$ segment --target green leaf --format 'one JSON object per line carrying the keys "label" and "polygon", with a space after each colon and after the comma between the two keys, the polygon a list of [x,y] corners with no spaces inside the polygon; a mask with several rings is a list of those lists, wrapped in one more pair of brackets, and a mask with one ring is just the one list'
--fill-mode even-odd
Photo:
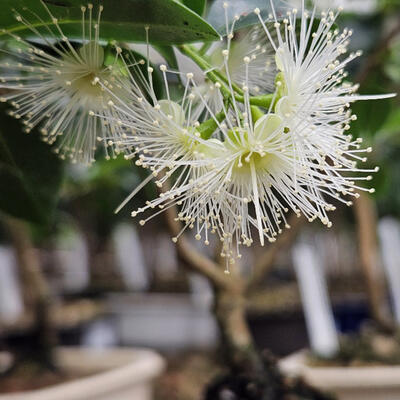
{"label": "green leaf", "polygon": [[[184,5],[175,0],[102,0],[103,10],[100,26],[100,37],[106,40],[129,41],[146,41],[146,35],[145,26],[149,27],[149,39],[151,43],[158,43],[169,44],[203,40],[216,40],[218,36],[215,30],[201,17]],[[21,13],[33,25],[43,32],[47,32],[45,25],[51,22],[51,18],[39,0],[1,0],[0,27],[22,35],[30,32],[23,24],[16,21],[14,15],[14,9]],[[81,10],[82,0],[44,0],[54,17],[58,18],[63,31],[66,36],[80,38],[82,34],[81,29],[82,14]],[[35,17],[34,13],[41,17],[42,21]],[[94,12],[97,18],[97,7]]]}
{"label": "green leaf", "polygon": [[[259,8],[262,16],[267,17],[272,10],[269,1],[261,0],[248,0],[244,1],[228,2],[228,6],[227,13],[228,15],[229,29],[236,15],[241,18],[235,23],[235,27],[234,31],[244,28],[252,26],[259,23],[259,18],[254,12],[254,8]],[[223,6],[226,0],[214,0],[207,13],[206,20],[222,35],[226,35],[225,11]],[[273,4],[277,15],[285,15],[285,13],[289,8],[288,3],[283,0],[275,0]]]}
{"label": "green leaf", "polygon": [[[165,93],[165,89],[164,82],[159,69],[154,63],[149,62],[149,65],[153,68],[152,77],[153,90],[158,98],[163,98]],[[135,68],[131,68],[131,72],[136,82],[141,82],[142,77],[144,77],[148,83],[148,71],[147,73],[148,64],[146,63],[144,64],[140,64]],[[131,60],[136,63],[140,60],[146,60],[146,57],[134,50],[129,49],[123,52],[124,56],[127,61]],[[147,92],[146,91],[142,86],[143,92]],[[140,71],[141,75],[138,75]]]}
{"label": "green leaf", "polygon": [[172,46],[164,45],[155,45],[154,47],[166,61],[171,68],[175,70],[179,70],[177,59],[174,50]]}
{"label": "green leaf", "polygon": [[[153,46],[161,55],[166,61],[169,66],[172,70],[179,71],[179,67],[175,52],[173,46],[161,45],[156,45],[154,46]],[[177,84],[181,84],[181,76],[178,74],[169,77],[169,87],[171,87],[174,83]]]}
{"label": "green leaf", "polygon": [[[372,138],[379,132],[390,114],[392,103],[392,99],[382,99],[378,100],[359,101],[351,106],[353,113],[357,115],[357,120],[351,123],[351,133],[357,137]],[[379,93],[377,90],[375,93]]]}
{"label": "green leaf", "polygon": [[205,9],[206,1],[204,0],[180,0],[183,2],[182,3],[195,12],[200,15],[203,15]]}
{"label": "green leaf", "polygon": [[51,148],[40,140],[38,131],[34,130],[29,134],[23,133],[20,123],[5,113],[5,107],[0,107],[0,210],[16,217],[37,223],[47,223],[51,220],[56,203],[63,176],[63,166],[61,160],[51,152]]}

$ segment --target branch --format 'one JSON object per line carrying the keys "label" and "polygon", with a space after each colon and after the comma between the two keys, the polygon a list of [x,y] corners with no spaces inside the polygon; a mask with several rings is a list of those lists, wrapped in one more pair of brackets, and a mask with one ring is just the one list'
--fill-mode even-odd
{"label": "branch", "polygon": [[374,202],[368,194],[360,191],[360,197],[356,199],[353,207],[356,223],[358,242],[360,262],[365,281],[371,313],[376,322],[384,329],[390,332],[393,328],[393,322],[390,317],[390,313],[386,296],[387,295],[382,266],[380,259],[378,242],[377,237],[377,220],[376,207]]}
{"label": "branch", "polygon": [[33,246],[31,235],[29,231],[27,223],[12,217],[3,215],[2,219],[8,229],[13,245],[18,265],[25,296],[28,294],[28,304],[33,310],[35,328],[34,332],[35,344],[35,356],[45,363],[47,367],[54,368],[55,364],[53,350],[57,343],[57,331],[52,318],[51,307],[53,300],[49,287],[41,269],[40,260],[36,251]]}
{"label": "branch", "polygon": [[33,302],[44,301],[49,297],[49,289],[46,281],[42,273],[40,263],[37,252],[33,247],[28,227],[26,223],[18,219],[4,215],[2,215],[2,219],[8,229],[18,264],[20,276],[25,289],[24,292],[30,294],[28,302],[33,301]]}
{"label": "branch", "polygon": [[[237,282],[232,276],[226,275],[217,263],[202,254],[189,243],[184,235],[181,235],[176,244],[179,256],[195,271],[206,277],[211,281],[213,285],[219,288],[226,288],[231,287]],[[181,224],[177,219],[177,211],[176,207],[170,207],[165,211],[166,221],[172,236],[176,237],[180,232],[182,228]]]}
{"label": "branch", "polygon": [[[371,314],[380,327],[389,332],[393,330],[393,323],[388,306],[386,301],[387,291],[381,269],[382,267],[380,258],[378,241],[376,235],[377,216],[374,202],[365,192],[360,192],[360,196],[355,202],[353,210],[355,216],[357,231],[359,250],[360,264],[364,277],[370,305]],[[361,85],[367,81],[370,75],[379,64],[386,51],[390,48],[391,43],[400,33],[400,21],[378,42],[373,50],[369,55],[364,65],[357,75],[355,80]]]}
{"label": "branch", "polygon": [[265,276],[272,268],[279,254],[291,245],[297,236],[301,227],[305,221],[305,219],[301,217],[299,218],[294,214],[290,217],[288,222],[291,227],[290,229],[286,229],[280,236],[277,241],[270,245],[262,255],[258,259],[258,260],[254,266],[252,273],[247,284],[247,292],[250,292],[258,287]]}

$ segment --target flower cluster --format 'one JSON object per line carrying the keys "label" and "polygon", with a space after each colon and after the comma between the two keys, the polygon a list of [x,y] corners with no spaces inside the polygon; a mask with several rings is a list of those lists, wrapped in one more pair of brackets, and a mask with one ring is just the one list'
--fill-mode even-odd
{"label": "flower cluster", "polygon": [[[30,21],[21,14],[16,14],[16,20],[35,37],[35,41],[22,38],[11,31],[2,30],[2,33],[13,39],[8,47],[1,50],[8,57],[0,65],[0,88],[4,91],[0,98],[1,102],[9,102],[14,108],[9,114],[23,121],[27,134],[38,124],[44,141],[55,145],[54,151],[62,158],[69,158],[72,162],[93,163],[97,144],[102,142],[109,158],[110,154],[105,138],[111,135],[118,137],[121,133],[117,126],[109,127],[101,119],[91,118],[91,114],[97,113],[105,117],[116,117],[106,105],[109,100],[100,86],[96,85],[98,79],[102,79],[111,90],[123,98],[122,88],[115,83],[117,78],[123,76],[119,67],[119,53],[117,48],[105,50],[100,43],[99,35],[102,6],[98,8],[97,16],[93,16],[94,8],[91,3],[86,7],[82,6],[82,36],[79,43],[69,40],[62,30],[58,19],[53,16],[47,6],[43,3],[53,24],[47,24],[38,18],[36,23]],[[41,25],[45,28],[39,31],[37,25]]]}
{"label": "flower cluster", "polygon": [[[56,149],[76,160],[93,161],[96,140],[104,141],[104,145],[150,171],[149,177],[136,188],[122,206],[153,178],[161,193],[131,214],[140,218],[141,225],[170,207],[179,207],[176,219],[182,223],[182,232],[172,239],[176,242],[186,228],[195,229],[195,238],[209,244],[209,235],[215,233],[223,243],[221,255],[227,259],[227,266],[240,256],[240,245],[251,246],[256,235],[261,245],[266,241],[273,242],[284,227],[288,228],[287,215],[291,213],[332,226],[327,212],[335,209],[334,203],[342,202],[348,205],[366,188],[357,182],[372,179],[371,173],[378,169],[357,168],[357,161],[366,162],[365,154],[372,150],[361,148],[362,139],[353,139],[348,133],[351,121],[356,119],[349,108],[353,101],[388,97],[384,96],[361,96],[356,94],[357,86],[346,81],[345,66],[360,54],[347,52],[351,30],[339,31],[334,24],[339,12],[308,12],[304,7],[277,14],[271,1],[271,13],[265,17],[258,8],[253,11],[259,23],[248,31],[235,32],[236,17],[227,30],[225,40],[211,48],[199,49],[188,44],[180,48],[202,68],[205,76],[204,82],[196,82],[192,73],[184,75],[160,65],[160,72],[164,85],[164,100],[157,96],[154,87],[154,68],[143,60],[123,58],[119,47],[115,46],[113,62],[108,64],[98,36],[101,7],[96,22],[92,22],[92,7],[89,5],[89,37],[84,36],[86,23],[82,25],[84,44],[78,49],[64,37],[60,45],[47,42],[55,55],[43,52],[40,48],[10,33],[21,45],[13,55],[30,62],[3,66],[19,72],[0,77],[1,87],[13,90],[5,97],[16,109],[13,114],[24,119],[28,131],[36,124],[43,123],[42,132],[48,142],[60,141]],[[172,100],[168,77],[177,73],[185,83],[180,99]],[[35,33],[35,28],[18,14],[17,18]],[[57,20],[53,19],[54,25],[61,34]],[[224,3],[226,16],[229,3]]]}

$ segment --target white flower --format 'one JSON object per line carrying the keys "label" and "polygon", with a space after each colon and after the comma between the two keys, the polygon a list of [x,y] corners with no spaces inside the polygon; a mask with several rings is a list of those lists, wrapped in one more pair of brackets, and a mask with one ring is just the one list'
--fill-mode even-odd
{"label": "white flower", "polygon": [[260,93],[270,92],[273,90],[276,71],[274,58],[275,54],[274,50],[266,37],[262,27],[257,25],[250,28],[243,29],[233,32],[234,24],[231,30],[227,31],[225,41],[220,42],[207,53],[213,67],[223,72],[228,71],[230,75],[232,82],[240,87],[244,85],[246,78],[244,75],[243,59],[248,56],[252,61],[249,67],[249,76],[247,80],[247,84],[251,95],[257,95]]}
{"label": "white flower", "polygon": [[[272,3],[272,13],[269,17],[270,24],[264,22],[259,10],[255,10],[270,42],[276,51],[276,65],[279,72],[276,80],[277,86],[276,93],[279,99],[275,107],[276,113],[280,115],[292,137],[294,149],[300,164],[309,160],[317,164],[320,172],[320,182],[314,190],[317,197],[321,199],[324,194],[350,205],[350,201],[341,196],[358,196],[355,190],[369,190],[359,186],[355,182],[362,179],[372,179],[369,175],[365,177],[349,177],[349,173],[368,172],[375,171],[358,169],[355,161],[366,161],[366,157],[359,153],[372,151],[360,148],[361,139],[354,140],[347,134],[351,121],[356,119],[349,109],[351,103],[357,100],[365,100],[385,98],[393,95],[365,96],[355,95],[358,86],[344,81],[347,76],[344,67],[362,52],[347,54],[347,48],[352,31],[345,29],[341,32],[333,27],[338,14],[332,11],[322,12],[320,21],[314,29],[316,9],[310,14],[305,10],[304,1],[301,11],[294,9],[286,13],[285,18],[278,20]],[[326,225],[331,223],[319,207],[312,219],[318,216]],[[304,169],[304,165],[299,169],[292,172],[297,174]]]}
{"label": "white flower", "polygon": [[[245,56],[241,62],[243,79],[239,91],[235,89],[229,65],[230,50],[223,52],[226,77],[214,84],[219,96],[224,95],[227,102],[220,102],[225,120],[216,115],[202,89],[192,82],[193,89],[187,84],[182,102],[178,105],[169,99],[165,103],[157,100],[152,92],[150,100],[133,101],[133,106],[118,106],[119,115],[127,114],[123,123],[136,133],[126,147],[134,146],[131,154],[139,155],[138,164],[151,169],[155,175],[167,170],[158,181],[160,187],[168,177],[175,178],[171,187],[167,191],[134,212],[133,217],[155,207],[160,208],[153,216],[140,220],[142,224],[168,207],[180,205],[178,218],[183,224],[182,232],[188,227],[196,230],[196,238],[208,241],[208,233],[216,233],[224,244],[222,254],[230,264],[240,255],[240,245],[252,245],[255,232],[262,246],[266,240],[273,242],[284,226],[288,227],[285,217],[290,211],[311,221],[318,219],[327,226],[332,226],[327,213],[335,208],[331,201],[339,201],[351,206],[351,197],[357,197],[359,189],[373,191],[358,184],[361,180],[372,180],[370,173],[378,170],[357,168],[357,161],[366,161],[364,153],[372,150],[360,148],[361,141],[348,135],[349,123],[356,118],[348,109],[351,102],[387,96],[359,96],[355,94],[356,86],[343,82],[346,75],[344,68],[357,54],[343,58],[351,31],[330,32],[336,15],[327,12],[313,33],[314,12],[310,17],[303,9],[301,19],[297,21],[297,9],[288,12],[284,20],[279,22],[273,9],[270,19],[274,25],[274,36],[260,16],[260,21],[276,53],[275,91],[269,98],[269,109],[262,110],[251,104],[251,69],[254,58]],[[214,124],[212,136],[200,134],[203,124],[190,114],[196,95]]]}
{"label": "white flower", "polygon": [[[346,111],[354,101],[386,98],[394,95],[363,96],[355,95],[358,85],[353,85],[345,81],[347,74],[345,68],[349,62],[361,55],[361,51],[347,55],[347,49],[352,31],[345,28],[342,33],[337,29],[333,29],[338,13],[332,11],[322,12],[320,22],[316,24],[316,9],[311,14],[305,10],[303,1],[302,10],[293,9],[287,12],[284,19],[278,19],[271,1],[272,12],[265,23],[259,9],[255,10],[270,42],[276,53],[275,57],[276,67],[279,72],[276,78],[277,93],[279,100],[276,105],[276,112],[289,120],[292,126],[305,121],[318,133],[328,136],[328,130],[334,137],[337,129],[349,130],[349,122],[357,117]],[[318,145],[324,141],[316,134],[308,135],[308,139]],[[299,131],[304,135],[304,129],[294,131]],[[317,130],[320,126],[324,130]]]}
{"label": "white flower", "polygon": [[[115,144],[118,152],[123,151],[126,159],[136,158],[135,164],[151,171],[149,177],[139,185],[121,205],[118,210],[122,208],[140,189],[154,178],[157,186],[161,188],[170,177],[174,177],[174,184],[167,193],[163,193],[158,197],[132,213],[135,216],[149,208],[171,206],[182,202],[195,192],[197,187],[203,185],[207,178],[204,174],[198,174],[198,170],[204,171],[204,165],[210,165],[212,161],[202,156],[198,149],[212,149],[216,147],[212,140],[205,140],[202,136],[202,129],[193,112],[196,96],[192,90],[193,73],[187,74],[187,82],[183,96],[179,103],[172,101],[169,96],[169,86],[166,77],[167,67],[161,64],[160,68],[163,74],[167,99],[163,100],[158,100],[153,87],[153,67],[147,66],[148,77],[141,76],[140,85],[137,78],[141,72],[128,69],[130,77],[129,83],[125,89],[129,95],[123,99],[112,93],[99,81],[105,91],[112,95],[114,101],[109,101],[109,106],[118,117],[107,117],[107,123],[111,126],[117,124],[124,132]],[[146,220],[140,221],[143,225]]]}
{"label": "white flower", "polygon": [[43,140],[51,144],[55,143],[55,151],[63,158],[69,157],[72,162],[92,163],[98,142],[103,142],[108,157],[107,144],[103,139],[112,135],[119,136],[118,127],[109,128],[97,118],[93,118],[94,113],[107,117],[113,115],[109,108],[104,107],[110,98],[96,82],[100,79],[107,81],[110,89],[118,93],[121,89],[113,85],[116,76],[122,75],[117,54],[109,61],[99,41],[100,20],[103,7],[99,7],[97,18],[93,17],[93,4],[82,8],[82,42],[79,48],[64,35],[58,21],[43,4],[52,19],[52,25],[46,25],[46,35],[19,13],[16,17],[17,21],[24,25],[39,41],[35,44],[22,38],[11,32],[2,31],[17,41],[10,44],[10,50],[4,51],[9,58],[0,64],[0,88],[7,89],[7,94],[2,95],[1,102],[9,101],[15,109],[9,113],[16,118],[22,119],[28,134],[35,125],[40,125]]}
{"label": "white flower", "polygon": [[[193,114],[193,104],[196,96],[190,90],[193,74],[189,73],[186,87],[182,98],[179,104],[171,100],[169,96],[169,87],[166,77],[167,70],[165,65],[159,66],[164,76],[165,87],[168,98],[159,101],[153,87],[153,67],[147,66],[148,78],[144,77],[138,68],[134,71],[129,70],[126,63],[126,69],[129,73],[130,79],[124,90],[127,94],[126,98],[122,98],[117,94],[111,92],[101,79],[98,84],[114,99],[107,104],[118,116],[105,117],[110,125],[118,124],[124,132],[123,137],[115,143],[119,151],[125,151],[125,159],[138,158],[136,164],[151,170],[155,176],[165,169],[169,169],[168,176],[172,174],[179,166],[191,164],[196,158],[194,154],[196,144],[202,141],[200,132],[195,129],[200,125]],[[135,59],[132,65],[145,63],[143,59],[138,63]]]}
{"label": "white flower", "polygon": [[[232,88],[240,88],[246,84],[249,89],[249,93],[254,96],[263,93],[269,93],[273,91],[274,87],[276,72],[275,59],[274,61],[275,52],[264,32],[261,26],[256,25],[239,29],[235,31],[235,25],[239,18],[235,16],[231,24],[228,23],[228,9],[230,4],[226,2],[223,6],[226,20],[226,35],[222,40],[212,45],[203,56],[208,60],[210,65],[206,72],[212,71],[221,73],[229,76],[230,84]],[[206,78],[205,82],[199,86],[199,91],[201,92],[209,107],[214,113],[218,113],[222,109],[223,99],[219,90],[220,86],[210,81]],[[247,78],[244,74],[243,61],[245,58],[251,60]],[[210,116],[204,108],[204,101],[197,104],[202,111],[206,111],[205,118]]]}
{"label": "white flower", "polygon": [[[209,196],[208,203],[219,209],[218,225],[224,244],[223,254],[232,262],[234,255],[240,256],[239,245],[244,244],[248,246],[253,243],[252,234],[253,227],[257,229],[260,242],[263,246],[265,237],[272,242],[277,234],[281,232],[280,225],[286,222],[285,215],[288,211],[288,204],[294,211],[299,212],[297,205],[306,207],[310,200],[302,193],[294,195],[295,182],[291,179],[293,166],[296,161],[294,157],[293,148],[290,138],[285,132],[285,128],[280,117],[272,113],[267,113],[254,122],[252,117],[246,115],[243,123],[241,118],[227,120],[229,126],[221,125],[218,133],[223,139],[219,142],[221,149],[218,153],[218,158],[213,161],[217,166],[213,171],[213,176],[208,180],[207,191]],[[235,255],[231,248],[236,243],[237,247]]]}
{"label": "white flower", "polygon": [[[366,158],[362,153],[370,152],[371,148],[361,149],[361,139],[354,139],[347,134],[350,122],[356,118],[348,109],[352,101],[385,98],[393,95],[373,96],[359,96],[355,94],[357,86],[342,81],[347,76],[343,68],[360,53],[344,57],[351,31],[330,31],[337,15],[331,12],[323,13],[318,27],[313,32],[314,12],[310,17],[303,9],[301,21],[296,20],[297,10],[291,10],[283,21],[279,22],[274,11],[270,18],[274,23],[274,34],[270,32],[260,16],[261,22],[276,53],[276,67],[278,71],[274,99],[268,113],[254,122],[251,113],[249,94],[252,58],[244,57],[243,69],[245,106],[236,103],[233,91],[231,97],[234,111],[227,112],[226,124],[220,124],[214,140],[218,140],[221,148],[211,162],[218,167],[207,171],[207,186],[197,185],[197,195],[182,208],[181,217],[194,223],[200,214],[203,221],[206,217],[215,222],[210,224],[213,231],[217,230],[225,244],[224,255],[232,259],[234,255],[233,244],[249,244],[253,243],[252,230],[256,227],[261,245],[267,237],[272,242],[285,224],[285,213],[292,209],[297,215],[304,214],[310,222],[318,218],[327,226],[331,226],[327,211],[335,209],[332,200],[351,205],[351,198],[359,196],[358,191],[374,191],[358,184],[357,181],[373,179],[369,173],[379,170],[358,168],[357,161],[365,162]],[[226,71],[228,86],[232,90],[232,75],[227,64]],[[296,34],[296,23],[301,24]],[[225,52],[225,61],[229,56],[229,52]],[[200,224],[197,235],[204,226]]]}

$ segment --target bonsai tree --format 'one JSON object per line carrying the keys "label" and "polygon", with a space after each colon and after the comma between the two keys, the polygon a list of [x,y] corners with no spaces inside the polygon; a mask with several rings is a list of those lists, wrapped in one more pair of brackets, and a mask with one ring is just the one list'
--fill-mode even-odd
{"label": "bonsai tree", "polygon": [[[147,0],[120,1],[117,9],[107,0],[102,6],[82,5],[74,0],[64,3],[26,0],[27,9],[16,10],[6,2],[2,16],[4,46],[0,80],[1,101],[10,103],[9,115],[21,121],[23,130],[32,137],[36,128],[40,136],[63,161],[91,165],[102,153],[107,160],[121,154],[149,173],[116,210],[120,210],[153,180],[161,192],[131,212],[141,225],[161,213],[165,213],[174,243],[188,266],[208,278],[215,290],[215,313],[221,330],[226,359],[231,373],[208,389],[208,397],[213,400],[228,390],[235,399],[279,399],[296,395],[300,398],[325,398],[300,382],[287,382],[280,374],[273,360],[256,350],[245,319],[246,298],[273,264],[277,253],[292,240],[302,220],[319,220],[329,228],[332,224],[328,214],[340,204],[351,205],[362,193],[375,191],[359,182],[371,180],[378,167],[358,168],[357,161],[364,162],[371,148],[362,146],[362,138],[355,138],[348,134],[351,122],[358,118],[349,108],[353,102],[387,98],[393,95],[356,95],[358,86],[347,81],[346,66],[362,53],[348,51],[352,30],[337,28],[336,21],[340,11],[307,10],[304,4],[298,9],[272,1],[263,8],[251,8],[240,16],[233,3],[216,1],[210,9],[208,20],[213,22],[214,28],[203,17],[205,1]],[[251,247],[255,241],[268,248],[246,279],[240,272],[242,246]],[[195,238],[209,245],[211,234],[220,242],[218,261],[213,260],[194,250],[185,237],[193,229]],[[200,70],[183,73],[178,67],[175,50],[190,58]],[[20,155],[18,145],[14,154],[4,140],[4,162],[12,168]],[[164,57],[166,63],[154,67],[149,59],[150,44]],[[129,49],[128,43],[147,42],[147,54],[143,56]],[[6,200],[3,209],[21,217]],[[35,164],[37,154],[32,150],[28,158]],[[217,15],[223,15],[222,30]],[[202,42],[200,46],[189,43]]]}

